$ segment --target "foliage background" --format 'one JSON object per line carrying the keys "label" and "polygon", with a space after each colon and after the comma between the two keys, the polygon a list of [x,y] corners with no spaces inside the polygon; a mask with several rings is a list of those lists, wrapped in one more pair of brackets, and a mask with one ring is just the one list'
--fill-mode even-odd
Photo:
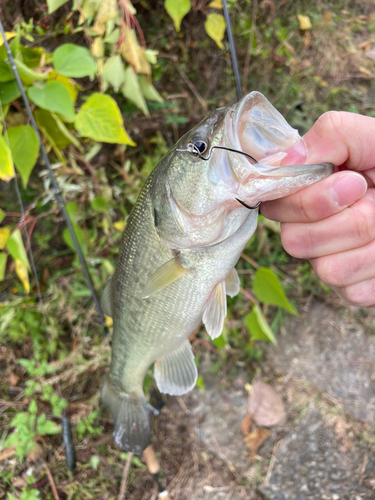
{"label": "foliage background", "polygon": [[[208,110],[237,101],[228,45],[222,29],[220,2],[184,1],[186,14],[173,10],[175,1],[104,2],[20,2],[14,0],[2,3],[2,20],[7,31],[13,34],[9,40],[80,245],[85,256],[96,290],[101,290],[114,269],[122,229],[140,189],[153,167],[183,133],[199,122]],[[39,148],[20,99],[2,46],[0,50],[0,97],[2,101],[0,220],[0,498],[53,498],[47,473],[52,472],[60,498],[116,498],[125,454],[119,453],[111,441],[111,422],[108,412],[99,406],[99,387],[109,364],[110,348],[90,299],[90,294],[53,193],[45,166],[37,153]],[[375,20],[372,1],[320,3],[262,0],[229,1],[244,91],[260,90],[302,134],[325,110],[340,109],[374,116]],[[246,367],[250,377],[261,368],[265,337],[272,340],[286,327],[288,312],[300,311],[314,296],[321,300],[336,300],[314,275],[308,263],[289,258],[280,246],[278,225],[260,218],[260,225],[237,267],[241,280],[241,294],[230,301],[224,334],[212,344],[202,329],[191,341],[198,361],[209,358],[213,369],[221,379],[230,380],[238,366]],[[79,465],[72,474],[66,467],[61,432],[61,416],[70,417]],[[142,462],[136,460],[129,479],[131,499],[142,498],[150,484]],[[155,443],[164,461],[167,481],[176,473],[175,463],[182,463],[183,454],[170,458],[162,442]],[[43,305],[38,304],[37,290],[25,250],[31,244],[40,283]],[[16,200],[13,174],[14,163],[27,216],[23,218]],[[150,372],[145,385],[154,405],[159,401]],[[86,117],[98,111],[100,127],[92,127]],[[259,287],[268,272],[273,285],[264,292]],[[60,50],[67,44],[75,44],[66,57]],[[277,292],[277,302],[270,300],[270,289]],[[75,60],[72,56],[76,46],[82,50]],[[200,377],[198,385],[204,391],[204,379]],[[155,421],[155,434],[163,433]]]}

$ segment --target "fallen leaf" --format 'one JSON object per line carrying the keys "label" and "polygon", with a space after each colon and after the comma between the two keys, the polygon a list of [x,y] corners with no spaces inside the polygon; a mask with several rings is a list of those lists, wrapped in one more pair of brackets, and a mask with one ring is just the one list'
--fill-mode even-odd
{"label": "fallen leaf", "polygon": [[243,420],[241,424],[241,429],[244,436],[246,436],[250,434],[250,430],[253,422],[253,418],[251,414],[247,414],[247,415]]}
{"label": "fallen leaf", "polygon": [[19,376],[12,372],[9,376],[8,379],[8,381],[11,387],[16,387],[19,381]]}
{"label": "fallen leaf", "polygon": [[308,16],[306,16],[298,14],[297,16],[299,23],[300,30],[304,31],[312,28],[312,25],[310,20]]}
{"label": "fallen leaf", "polygon": [[357,47],[359,49],[365,49],[363,50],[368,51],[370,50],[373,43],[373,41],[372,39],[368,39],[358,44]]}
{"label": "fallen leaf", "polygon": [[0,452],[0,461],[3,460],[5,460],[15,455],[16,452],[14,447],[11,446],[6,448]]}
{"label": "fallen leaf", "polygon": [[252,415],[254,421],[257,425],[270,427],[277,424],[282,421],[285,416],[284,406],[280,397],[272,386],[260,381],[258,381],[253,384],[253,389],[248,398],[248,413]]}
{"label": "fallen leaf", "polygon": [[373,76],[372,75],[371,71],[370,71],[366,68],[362,66],[361,67],[360,65],[359,70],[362,74],[369,76]]}
{"label": "fallen leaf", "polygon": [[329,24],[332,20],[332,13],[328,11],[324,12],[323,16],[324,24]]}
{"label": "fallen leaf", "polygon": [[244,440],[245,443],[249,448],[250,453],[249,460],[253,461],[256,455],[258,450],[267,438],[271,435],[270,431],[262,427],[260,427],[245,437]]}

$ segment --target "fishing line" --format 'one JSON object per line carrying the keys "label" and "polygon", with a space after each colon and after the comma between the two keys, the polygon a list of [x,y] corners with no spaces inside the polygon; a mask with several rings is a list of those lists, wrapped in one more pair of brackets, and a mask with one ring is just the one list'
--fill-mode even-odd
{"label": "fishing line", "polygon": [[238,100],[242,99],[242,91],[241,87],[240,78],[236,53],[232,32],[229,14],[226,0],[222,1],[223,6],[224,16],[226,24],[230,49],[232,64],[234,74],[236,83],[236,87]]}
{"label": "fishing line", "polygon": [[[202,159],[206,161],[210,159],[212,155],[213,149],[220,149],[244,155],[254,162],[253,164],[257,164],[258,162],[257,160],[247,153],[243,151],[219,145],[215,145],[211,146],[206,157],[200,152],[197,146],[193,142],[189,142],[186,149],[176,149],[176,151],[181,152],[187,152]],[[252,206],[247,205],[246,203],[237,198],[235,199],[245,207],[251,210],[257,209],[260,206],[261,202],[258,202],[256,205]]]}
{"label": "fishing line", "polygon": [[64,218],[73,243],[89,289],[96,309],[105,333],[109,333],[105,323],[105,319],[87,267],[85,260],[78,242],[71,222],[64,203],[61,192],[54,174],[46,151],[43,143],[36,123],[34,118],[21,80],[9,45],[5,33],[1,19],[0,20],[0,30],[9,60],[11,66],[15,77],[32,126],[37,136],[40,145],[41,153],[48,171],[55,194],[56,201],[57,201]]}

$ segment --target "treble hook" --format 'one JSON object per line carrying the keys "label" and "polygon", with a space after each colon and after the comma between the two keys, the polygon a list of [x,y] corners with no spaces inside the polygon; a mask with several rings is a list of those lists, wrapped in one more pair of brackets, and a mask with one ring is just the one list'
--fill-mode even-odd
{"label": "treble hook", "polygon": [[[215,145],[211,146],[206,157],[204,157],[196,146],[192,143],[188,143],[187,149],[176,149],[176,151],[181,152],[189,152],[195,156],[199,156],[203,160],[207,161],[211,158],[213,149],[221,149],[229,151],[236,153],[241,154],[247,157],[257,165],[258,161],[250,155],[242,151],[231,148],[225,146]],[[246,203],[236,198],[237,201],[245,207],[251,210],[257,209],[260,206],[261,202],[258,202],[256,205],[252,206],[247,205]]]}

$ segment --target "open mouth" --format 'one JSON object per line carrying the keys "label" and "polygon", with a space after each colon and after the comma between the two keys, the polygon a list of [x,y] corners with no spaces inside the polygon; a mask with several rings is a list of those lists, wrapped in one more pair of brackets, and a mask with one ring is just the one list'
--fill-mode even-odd
{"label": "open mouth", "polygon": [[226,116],[223,141],[225,146],[245,152],[257,160],[256,165],[244,155],[232,153],[227,155],[227,160],[233,175],[239,183],[238,198],[252,206],[259,202],[282,197],[292,193],[325,177],[332,172],[332,166],[327,164],[311,165],[304,165],[307,155],[307,149],[297,130],[293,129],[282,116],[260,92],[252,92],[243,98],[236,106],[229,110]]}

